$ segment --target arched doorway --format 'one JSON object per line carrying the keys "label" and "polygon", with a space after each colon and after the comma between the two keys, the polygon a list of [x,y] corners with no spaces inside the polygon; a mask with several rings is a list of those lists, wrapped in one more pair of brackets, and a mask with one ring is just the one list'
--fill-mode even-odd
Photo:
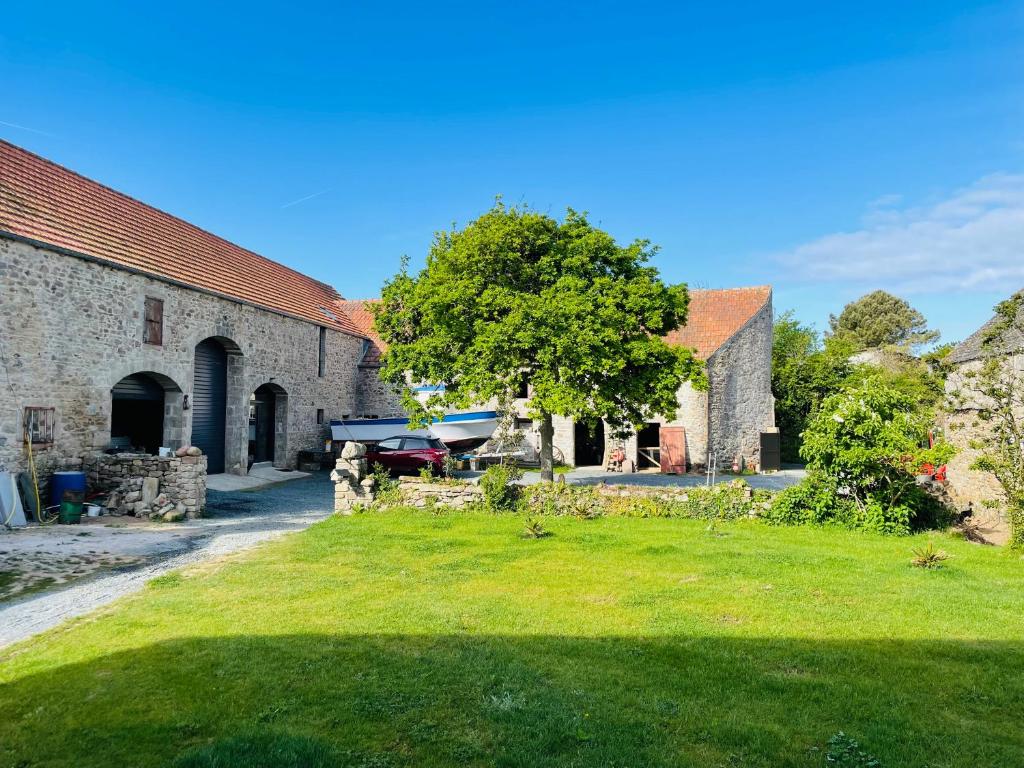
{"label": "arched doorway", "polygon": [[[170,447],[180,439],[180,389],[169,377],[150,372],[138,372],[122,378],[111,389],[111,447],[127,451],[134,450],[156,455],[160,446]],[[175,393],[176,397],[168,397],[169,393]]]}
{"label": "arched doorway", "polygon": [[604,422],[599,420],[592,427],[586,423],[577,421],[574,426],[575,462],[575,466],[579,467],[586,466],[594,466],[603,464],[605,447]]}
{"label": "arched doorway", "polygon": [[285,446],[281,444],[286,433],[287,403],[287,392],[277,384],[267,383],[257,388],[250,397],[249,410],[249,464],[278,461],[278,456],[286,453]]}
{"label": "arched doorway", "polygon": [[192,396],[192,444],[200,448],[207,457],[209,474],[224,473],[227,391],[227,351],[219,340],[211,337],[200,342],[195,349],[194,378]]}

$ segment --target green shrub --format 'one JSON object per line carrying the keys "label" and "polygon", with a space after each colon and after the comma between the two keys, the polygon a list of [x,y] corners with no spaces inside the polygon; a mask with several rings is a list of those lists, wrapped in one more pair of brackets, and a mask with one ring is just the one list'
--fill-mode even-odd
{"label": "green shrub", "polygon": [[708,520],[724,520],[745,518],[751,513],[753,497],[745,481],[738,479],[725,484],[687,489],[686,498],[675,501],[672,505],[674,516]]}
{"label": "green shrub", "polygon": [[840,486],[837,480],[822,472],[812,470],[802,482],[777,494],[762,516],[766,521],[778,524],[836,525],[844,528],[864,530],[891,535],[907,535],[916,531],[948,525],[951,512],[937,500],[915,485],[905,488],[902,497],[897,503],[869,492],[860,504]]}
{"label": "green shrub", "polygon": [[493,513],[510,512],[518,510],[522,489],[513,483],[522,477],[522,472],[514,466],[501,464],[495,464],[487,468],[480,480],[480,485],[483,492],[485,510]]}
{"label": "green shrub", "polygon": [[391,476],[387,468],[378,462],[374,462],[371,473],[375,482],[374,487],[374,505],[381,507],[393,506],[401,503],[400,483]]}
{"label": "green shrub", "polygon": [[[754,507],[754,498],[743,480],[735,480],[728,484],[705,487],[686,488],[685,496],[672,494],[659,495],[655,493],[642,495],[631,492],[621,495],[591,486],[576,486],[559,483],[538,484],[528,490],[527,503],[531,512],[552,516],[573,516],[585,519],[591,519],[602,515],[645,518],[668,517],[715,520],[729,520],[747,517]],[[758,503],[763,503],[765,497],[761,495]]]}
{"label": "green shrub", "polygon": [[847,527],[855,527],[856,507],[852,500],[839,494],[837,483],[831,478],[821,473],[811,473],[798,484],[782,491],[775,496],[767,510],[762,514],[762,518],[772,523],[793,525],[800,524],[811,524],[820,525],[832,523]]}
{"label": "green shrub", "polygon": [[912,565],[925,569],[937,569],[942,567],[942,563],[950,557],[944,550],[936,548],[932,541],[930,541],[924,546],[911,549],[913,555],[911,562]]}
{"label": "green shrub", "polygon": [[523,533],[523,537],[536,539],[548,537],[552,534],[544,527],[540,520],[531,517],[526,520]]}

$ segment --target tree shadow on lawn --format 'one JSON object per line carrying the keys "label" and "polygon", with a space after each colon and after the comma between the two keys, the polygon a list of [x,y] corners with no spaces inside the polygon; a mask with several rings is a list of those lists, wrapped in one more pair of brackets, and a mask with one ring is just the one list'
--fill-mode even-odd
{"label": "tree shadow on lawn", "polygon": [[243,636],[173,640],[22,676],[0,686],[0,766],[303,766],[794,766],[822,766],[826,741],[840,729],[855,737],[886,766],[1015,766],[1024,754],[1024,644],[890,641],[832,642],[769,638],[585,638],[558,636],[352,636]]}

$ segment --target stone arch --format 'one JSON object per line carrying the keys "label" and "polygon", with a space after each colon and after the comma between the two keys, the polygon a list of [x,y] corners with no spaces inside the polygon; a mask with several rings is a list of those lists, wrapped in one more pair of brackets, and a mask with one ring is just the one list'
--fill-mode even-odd
{"label": "stone arch", "polygon": [[288,463],[288,393],[280,384],[270,381],[257,386],[250,396],[248,419],[248,468],[254,463],[270,461],[276,467],[285,467]]}
{"label": "stone arch", "polygon": [[202,338],[195,344],[193,362],[193,383],[191,397],[192,421],[191,442],[207,453],[210,473],[228,472],[244,474],[246,470],[248,412],[246,398],[248,393],[244,385],[244,357],[240,346],[232,338],[222,335],[213,335]]}
{"label": "stone arch", "polygon": [[184,443],[184,419],[183,412],[184,394],[181,388],[171,377],[156,371],[145,370],[127,373],[110,386],[110,427],[111,445],[126,448],[140,448],[149,453],[156,453],[159,447],[178,448]]}

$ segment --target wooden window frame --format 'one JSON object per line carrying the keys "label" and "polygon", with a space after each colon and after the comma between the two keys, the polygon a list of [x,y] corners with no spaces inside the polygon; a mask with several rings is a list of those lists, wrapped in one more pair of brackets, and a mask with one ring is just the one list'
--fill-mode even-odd
{"label": "wooden window frame", "polygon": [[164,300],[156,297],[146,296],[144,300],[144,314],[143,343],[154,346],[163,346],[163,314]]}
{"label": "wooden window frame", "polygon": [[[55,425],[55,407],[25,406],[23,414],[23,438],[30,438],[33,447],[48,447],[54,445]],[[36,429],[30,429],[30,425],[36,425]]]}

